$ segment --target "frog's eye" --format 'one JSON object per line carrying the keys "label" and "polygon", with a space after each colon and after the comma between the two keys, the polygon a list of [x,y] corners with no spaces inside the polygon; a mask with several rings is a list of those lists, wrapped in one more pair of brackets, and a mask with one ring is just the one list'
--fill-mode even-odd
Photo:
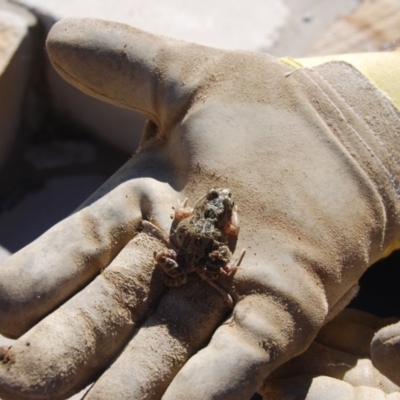
{"label": "frog's eye", "polygon": [[210,189],[207,194],[207,200],[212,200],[218,197],[218,193],[216,189]]}

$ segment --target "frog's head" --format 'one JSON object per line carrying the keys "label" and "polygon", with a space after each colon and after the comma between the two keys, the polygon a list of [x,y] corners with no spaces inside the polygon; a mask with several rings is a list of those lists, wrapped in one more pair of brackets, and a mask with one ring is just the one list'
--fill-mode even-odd
{"label": "frog's head", "polygon": [[216,219],[219,221],[225,221],[230,219],[231,217],[234,206],[234,201],[233,201],[231,192],[229,189],[225,188],[216,189],[212,188],[208,192],[206,196],[206,200],[205,215],[206,218]]}

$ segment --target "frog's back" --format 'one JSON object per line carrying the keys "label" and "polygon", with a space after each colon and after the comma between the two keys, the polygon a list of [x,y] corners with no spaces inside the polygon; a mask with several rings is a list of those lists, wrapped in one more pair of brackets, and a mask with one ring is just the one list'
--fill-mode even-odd
{"label": "frog's back", "polygon": [[171,238],[179,251],[186,254],[188,260],[192,263],[205,263],[207,254],[219,246],[223,240],[223,233],[215,227],[215,221],[208,218],[191,218],[181,222],[174,233]]}

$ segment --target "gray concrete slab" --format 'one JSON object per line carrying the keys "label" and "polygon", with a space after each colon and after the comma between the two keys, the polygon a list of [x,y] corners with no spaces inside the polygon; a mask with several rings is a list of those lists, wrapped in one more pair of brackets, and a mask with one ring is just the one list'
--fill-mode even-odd
{"label": "gray concrete slab", "polygon": [[205,45],[229,49],[243,49],[255,51],[259,49],[269,47],[279,36],[279,32],[284,25],[290,11],[283,0],[239,0],[235,1],[223,0],[216,2],[212,0],[193,1],[179,0],[130,0],[114,2],[115,0],[90,1],[72,0],[67,1],[59,0],[18,0],[18,2],[31,8],[46,23],[49,28],[53,21],[66,17],[95,17],[129,24],[141,29],[160,34]]}
{"label": "gray concrete slab", "polygon": [[309,55],[315,45],[318,41],[329,29],[337,19],[352,12],[360,4],[361,0],[286,0],[285,2],[290,10],[285,26],[281,31],[279,37],[268,50],[271,54],[282,57],[282,56],[299,57]]}

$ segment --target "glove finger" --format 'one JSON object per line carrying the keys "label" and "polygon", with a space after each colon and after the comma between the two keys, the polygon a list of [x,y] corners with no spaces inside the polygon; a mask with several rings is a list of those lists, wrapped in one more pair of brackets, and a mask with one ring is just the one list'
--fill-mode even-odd
{"label": "glove finger", "polygon": [[374,337],[371,344],[371,357],[375,366],[397,384],[400,385],[400,374],[399,370],[400,356],[400,322],[393,324],[385,327],[378,331]]}
{"label": "glove finger", "polygon": [[151,224],[144,222],[142,231],[122,250],[105,271],[79,293],[39,323],[9,347],[0,352],[0,397],[5,400],[16,400],[24,398],[63,399],[77,392],[93,380],[111,361],[121,350],[165,290],[160,271],[154,269],[153,250],[159,251],[164,248],[163,235]]}
{"label": "glove finger", "polygon": [[398,321],[398,318],[380,318],[371,314],[362,311],[351,309],[345,309],[334,319],[322,327],[317,336],[316,341],[327,346],[327,347],[345,352],[358,356],[370,358],[371,354],[371,342],[376,331],[382,327]]}
{"label": "glove finger", "polygon": [[359,386],[378,387],[388,393],[398,391],[399,387],[394,384],[374,367],[369,359],[365,359],[353,354],[341,351],[321,344],[317,342],[313,342],[307,350],[302,354],[287,362],[271,374],[266,380],[264,386],[268,386],[278,381],[294,378],[298,376],[325,376],[344,381],[354,386]]}
{"label": "glove finger", "polygon": [[352,355],[366,357],[370,357],[370,344],[375,332],[374,328],[375,324],[379,323],[379,318],[363,312],[355,310],[345,310],[322,327],[317,336],[315,341],[326,346]]}
{"label": "glove finger", "polygon": [[388,393],[397,391],[400,389],[377,370],[369,360],[371,340],[374,334],[374,329],[382,324],[382,319],[367,313],[355,310],[345,310],[334,319],[322,327],[314,341],[305,352],[284,364],[276,370],[265,380],[263,389],[281,385],[281,382],[298,377],[311,376],[325,376],[345,381],[356,387],[359,386],[378,387]]}
{"label": "glove finger", "polygon": [[366,400],[400,400],[400,393],[386,393],[380,389],[362,386],[358,387],[354,387],[348,383],[332,378],[324,376],[314,378],[312,377],[304,376],[287,379],[283,379],[272,383],[262,389],[261,393],[265,399],[272,400],[287,400],[291,399],[302,400],[357,400],[361,399]]}
{"label": "glove finger", "polygon": [[103,374],[86,395],[85,399],[106,399],[110,398],[152,400],[160,399],[171,381],[188,359],[192,355],[207,342],[230,308],[217,291],[206,283],[195,277],[190,279],[185,286],[170,290],[163,298],[154,315],[149,317],[113,365]]}
{"label": "glove finger", "polygon": [[214,55],[222,52],[204,47],[175,40],[148,33],[124,24],[93,19],[67,18],[54,25],[49,34],[47,41],[47,50],[53,65],[63,78],[89,95],[116,105],[136,110],[152,120],[161,128],[170,121],[175,121],[181,111],[189,102],[199,81],[197,70],[204,68],[204,63]]}
{"label": "glove finger", "polygon": [[[240,295],[231,318],[216,331],[207,347],[200,351],[189,360],[173,380],[164,396],[165,400],[175,399],[228,400],[237,400],[250,399],[251,395],[257,391],[265,377],[281,364],[304,350],[308,346],[326,315],[322,298],[323,293],[306,270],[301,276],[295,267],[286,273],[297,277],[296,291],[290,283],[290,278],[286,282],[272,269],[266,269],[256,282],[254,278],[251,265],[244,265],[242,277],[238,271],[234,292]],[[303,290],[307,291],[307,295],[312,309],[296,298],[304,295]],[[259,281],[264,280],[269,283],[260,285]]]}
{"label": "glove finger", "polygon": [[0,330],[5,336],[18,337],[42,318],[83,287],[111,262],[111,261],[134,236],[140,227],[142,219],[164,215],[160,225],[167,229],[170,221],[166,221],[170,213],[171,206],[176,200],[176,195],[169,185],[147,178],[143,178],[120,183],[126,179],[126,170],[119,175],[112,178],[113,184],[107,184],[79,211],[57,224],[35,241],[6,260],[0,267]]}
{"label": "glove finger", "polygon": [[382,318],[367,312],[362,311],[355,309],[350,308],[346,308],[341,312],[340,317],[346,319],[362,326],[368,327],[372,328],[375,332],[384,327],[399,321],[399,318],[395,317],[388,317]]}

